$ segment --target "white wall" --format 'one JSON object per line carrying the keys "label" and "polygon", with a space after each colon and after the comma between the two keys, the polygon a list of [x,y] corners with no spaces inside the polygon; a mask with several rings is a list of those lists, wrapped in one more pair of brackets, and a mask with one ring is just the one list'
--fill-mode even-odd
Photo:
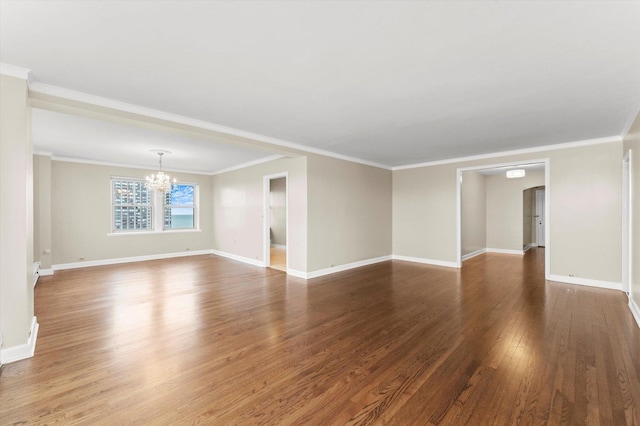
{"label": "white wall", "polygon": [[40,269],[50,269],[52,264],[51,253],[52,246],[51,223],[51,157],[39,155],[33,155],[34,173],[34,261],[40,262]]}
{"label": "white wall", "polygon": [[569,148],[408,169],[393,171],[393,254],[454,263],[457,259],[456,188],[457,168],[471,167],[546,158],[550,158],[550,209],[551,219],[550,237],[552,246],[551,257],[551,274],[567,277],[571,274],[578,278],[617,283],[621,283],[621,174],[622,142],[610,142]]}
{"label": "white wall", "polygon": [[263,221],[263,176],[284,172],[288,172],[289,224],[288,268],[302,272],[307,272],[307,160],[304,156],[295,158],[284,158],[213,176],[212,182],[213,200],[213,249],[257,262],[264,262]]}
{"label": "white wall", "polygon": [[33,257],[33,181],[30,109],[27,98],[28,90],[26,80],[0,74],[0,252],[0,330],[2,334],[2,358],[8,349],[17,348],[28,344],[34,315],[32,269]]}
{"label": "white wall", "polygon": [[271,244],[278,245],[286,245],[286,178],[279,178],[270,180],[270,226]]}
{"label": "white wall", "polygon": [[327,157],[312,155],[308,156],[308,271],[311,272],[346,264],[391,255],[392,245],[391,227],[392,173],[388,170]]}
{"label": "white wall", "polygon": [[91,261],[211,249],[212,229],[212,217],[207,213],[212,211],[211,184],[211,176],[180,173],[170,173],[170,177],[174,177],[180,182],[192,182],[199,184],[200,200],[200,212],[206,213],[200,215],[200,232],[163,232],[155,234],[138,235],[132,234],[113,236],[107,235],[112,232],[111,213],[111,176],[142,178],[154,171],[149,170],[78,163],[53,160],[51,164],[51,198],[52,264],[57,265],[86,261]]}
{"label": "white wall", "polygon": [[486,213],[486,177],[477,171],[466,171],[462,173],[461,198],[462,246],[462,254],[463,256],[486,248],[486,226],[487,220]]}
{"label": "white wall", "polygon": [[493,249],[521,251],[523,247],[523,191],[534,186],[543,186],[545,182],[544,170],[527,171],[526,177],[509,179],[503,174],[487,176],[486,181],[486,192],[487,196],[486,209],[486,216],[487,248]]}

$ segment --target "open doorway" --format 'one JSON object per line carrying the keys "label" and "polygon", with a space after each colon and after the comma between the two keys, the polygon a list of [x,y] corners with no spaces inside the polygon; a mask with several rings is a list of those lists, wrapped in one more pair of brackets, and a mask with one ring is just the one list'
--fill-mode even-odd
{"label": "open doorway", "polygon": [[[550,223],[549,210],[550,162],[548,158],[524,161],[477,166],[457,169],[457,265],[462,268],[462,261],[486,252],[523,255],[532,247],[540,246],[546,248],[536,252],[545,257],[545,278],[550,277]],[[541,198],[541,202],[536,203],[536,196]],[[537,214],[536,208],[541,209],[541,214]],[[525,194],[529,196],[526,204]]]}
{"label": "open doorway", "polygon": [[269,175],[264,177],[264,255],[264,260],[265,266],[286,272],[288,263],[288,223],[287,212],[288,190],[287,173]]}

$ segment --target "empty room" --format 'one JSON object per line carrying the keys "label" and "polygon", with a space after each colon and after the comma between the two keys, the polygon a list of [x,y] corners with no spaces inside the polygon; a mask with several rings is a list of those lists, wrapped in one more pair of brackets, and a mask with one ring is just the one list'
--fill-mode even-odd
{"label": "empty room", "polygon": [[165,425],[294,425],[393,424],[399,425],[640,424],[640,1],[142,1],[0,0],[0,424]]}

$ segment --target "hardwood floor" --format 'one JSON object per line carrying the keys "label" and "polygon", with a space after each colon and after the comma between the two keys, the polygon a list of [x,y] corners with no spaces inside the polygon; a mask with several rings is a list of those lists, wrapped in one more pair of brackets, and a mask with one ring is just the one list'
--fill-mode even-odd
{"label": "hardwood floor", "polygon": [[287,267],[286,262],[286,248],[274,247],[270,247],[270,267],[274,269],[286,272]]}
{"label": "hardwood floor", "polygon": [[523,257],[487,253],[466,261],[462,270],[391,261],[304,282],[273,270],[249,266],[211,255],[63,271],[41,279],[34,293],[40,328],[35,357],[4,366],[0,380],[0,424],[317,424],[479,425],[548,424],[640,424],[640,334],[621,292],[544,281],[543,249],[533,249]]}

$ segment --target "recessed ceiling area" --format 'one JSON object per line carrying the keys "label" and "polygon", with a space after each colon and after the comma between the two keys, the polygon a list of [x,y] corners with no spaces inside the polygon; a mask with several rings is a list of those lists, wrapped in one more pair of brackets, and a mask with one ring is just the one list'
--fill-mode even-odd
{"label": "recessed ceiling area", "polygon": [[523,163],[523,164],[504,166],[483,169],[473,170],[479,173],[486,176],[494,176],[498,175],[505,174],[507,170],[518,169],[523,169],[527,172],[539,171],[545,169],[545,163]]}
{"label": "recessed ceiling area", "polygon": [[[513,1],[454,2],[442,1],[353,2],[115,1],[4,1],[0,1],[0,62],[29,69],[32,81],[257,134],[271,139],[391,167],[620,135],[640,107],[640,1],[586,1],[564,2]],[[83,155],[65,143],[47,130],[35,128],[38,148],[66,156]],[[94,136],[82,141],[104,161],[123,147],[100,137],[98,130]],[[231,165],[252,155],[231,150],[211,154],[214,163],[227,154]],[[195,149],[189,162],[200,171],[214,170]],[[143,136],[142,142],[129,142],[145,156],[147,147],[162,148]],[[176,150],[176,168],[181,168]]]}
{"label": "recessed ceiling area", "polygon": [[158,155],[150,150],[160,149],[172,152],[163,158],[164,170],[183,171],[207,174],[211,174],[243,164],[253,162],[272,157],[272,153],[244,148],[230,143],[217,142],[180,133],[151,129],[81,116],[67,114],[34,108],[32,114],[34,151],[59,158],[155,169],[158,165]]}

